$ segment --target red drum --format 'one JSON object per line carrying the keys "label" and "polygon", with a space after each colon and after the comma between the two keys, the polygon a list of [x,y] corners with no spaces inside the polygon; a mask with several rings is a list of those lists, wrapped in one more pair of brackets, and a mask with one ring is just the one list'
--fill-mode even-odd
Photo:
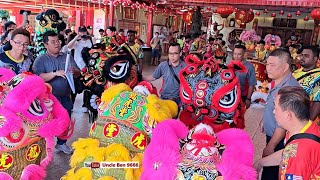
{"label": "red drum", "polygon": [[264,63],[257,61],[252,60],[248,60],[248,62],[250,62],[254,66],[256,74],[256,79],[262,82],[268,79],[266,71],[266,65]]}

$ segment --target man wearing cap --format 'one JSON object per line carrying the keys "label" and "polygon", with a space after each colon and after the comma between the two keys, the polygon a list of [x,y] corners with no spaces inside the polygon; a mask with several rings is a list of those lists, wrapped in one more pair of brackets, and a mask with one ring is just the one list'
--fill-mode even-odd
{"label": "man wearing cap", "polygon": [[[81,52],[85,47],[91,48],[93,45],[92,39],[88,34],[87,28],[84,26],[80,26],[78,30],[78,33],[73,40],[70,41],[67,46],[69,50],[70,49],[74,49],[74,59],[79,69],[81,70],[86,67],[86,65],[82,57]],[[82,112],[86,112],[88,111],[83,102],[82,108]],[[86,96],[85,92],[84,95],[85,96]],[[85,97],[82,99],[86,99]]]}
{"label": "man wearing cap", "polygon": [[93,27],[91,26],[87,26],[88,35],[92,38],[93,44],[97,43],[96,42],[96,38],[94,36],[93,31]]}

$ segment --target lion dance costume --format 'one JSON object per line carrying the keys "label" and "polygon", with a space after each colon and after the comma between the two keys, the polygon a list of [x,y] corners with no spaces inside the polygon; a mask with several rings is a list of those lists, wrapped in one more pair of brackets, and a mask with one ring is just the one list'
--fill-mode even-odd
{"label": "lion dance costume", "polygon": [[36,55],[38,56],[43,54],[47,51],[46,50],[43,43],[43,34],[48,31],[54,31],[58,33],[59,31],[63,31],[66,27],[66,25],[63,21],[58,12],[54,9],[49,9],[44,12],[41,13],[36,16],[36,23],[35,27],[36,35]]}
{"label": "lion dance costume", "polygon": [[244,114],[245,110],[244,105],[241,100],[240,89],[240,85],[238,79],[235,74],[235,71],[246,71],[246,68],[239,62],[232,61],[229,65],[219,64],[212,58],[202,61],[195,56],[189,55],[185,60],[187,65],[180,73],[180,94],[182,105],[181,111],[179,117],[179,119],[183,122],[190,128],[200,123],[201,122],[211,126],[215,132],[232,127],[244,128]]}
{"label": "lion dance costume", "polygon": [[9,180],[13,179],[32,180],[44,179],[46,174],[45,169],[53,158],[54,138],[57,136],[62,139],[67,139],[69,135],[61,136],[69,131],[70,119],[67,112],[55,97],[51,93],[50,87],[39,77],[35,75],[25,73],[16,75],[9,70],[0,68],[0,72],[1,76],[0,81],[0,133],[0,179],[4,179]]}
{"label": "lion dance costume", "polygon": [[[101,103],[99,107],[98,116],[97,120],[92,125],[90,132],[90,138],[84,139],[80,139],[72,145],[75,150],[70,161],[71,168],[63,178],[65,180],[70,179],[74,180],[83,179],[89,180],[92,179],[125,179],[130,180],[139,179],[142,172],[142,154],[150,141],[149,136],[158,123],[177,115],[178,107],[172,100],[161,100],[155,95],[150,93],[150,84],[145,82],[140,85],[136,86],[133,91],[129,86],[123,83],[113,86],[104,91],[101,98]],[[126,168],[99,168],[97,169],[84,167],[84,162],[138,162],[139,167],[134,169]]]}
{"label": "lion dance costume", "polygon": [[254,148],[250,138],[243,130],[232,128],[224,130],[216,134],[209,125],[201,124],[196,126],[189,131],[187,127],[181,122],[176,120],[168,120],[159,123],[153,132],[150,145],[146,149],[144,154],[143,165],[144,169],[140,180],[170,180],[174,179],[179,180],[194,180],[198,179],[205,180],[237,180],[242,179],[251,180],[255,180],[257,175],[252,165],[254,153]]}

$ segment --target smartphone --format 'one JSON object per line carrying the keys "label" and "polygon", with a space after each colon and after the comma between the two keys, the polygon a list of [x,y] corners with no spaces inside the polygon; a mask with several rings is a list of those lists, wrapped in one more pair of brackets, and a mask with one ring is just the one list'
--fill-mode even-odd
{"label": "smartphone", "polygon": [[32,14],[31,13],[31,11],[27,10],[20,10],[20,14],[24,14],[22,13],[27,12],[28,15]]}

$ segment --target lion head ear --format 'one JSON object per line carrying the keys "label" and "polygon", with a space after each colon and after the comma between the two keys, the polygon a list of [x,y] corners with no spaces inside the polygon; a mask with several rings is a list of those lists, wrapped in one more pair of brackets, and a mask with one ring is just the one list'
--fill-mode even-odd
{"label": "lion head ear", "polygon": [[12,71],[12,70],[5,68],[0,68],[0,83],[6,82],[10,80],[16,75],[15,72]]}
{"label": "lion head ear", "polygon": [[239,61],[231,60],[231,61],[228,65],[227,67],[231,69],[235,72],[240,72],[244,73],[248,71],[247,70],[245,66],[240,62]]}

